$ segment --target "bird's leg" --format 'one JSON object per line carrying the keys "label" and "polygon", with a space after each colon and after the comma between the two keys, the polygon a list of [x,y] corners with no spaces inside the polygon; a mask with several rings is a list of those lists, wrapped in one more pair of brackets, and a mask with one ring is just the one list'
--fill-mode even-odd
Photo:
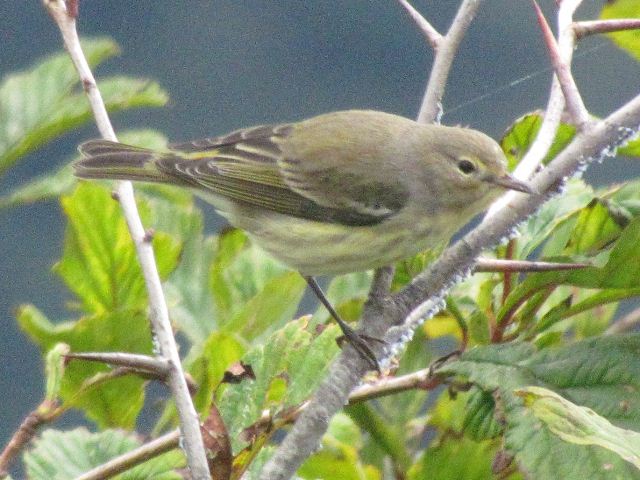
{"label": "bird's leg", "polygon": [[379,342],[386,343],[382,340],[370,337],[356,333],[339,315],[328,300],[321,288],[316,281],[314,277],[310,276],[303,276],[311,289],[338,324],[343,333],[343,339],[346,339],[365,360],[376,370],[380,372],[381,370],[376,356],[367,343],[367,341],[375,340]]}

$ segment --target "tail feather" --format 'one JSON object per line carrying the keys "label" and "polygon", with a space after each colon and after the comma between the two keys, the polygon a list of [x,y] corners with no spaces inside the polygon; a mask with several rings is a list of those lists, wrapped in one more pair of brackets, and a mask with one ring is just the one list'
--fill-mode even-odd
{"label": "tail feather", "polygon": [[157,182],[166,182],[170,180],[169,176],[157,169],[156,161],[163,157],[163,154],[142,148],[105,140],[90,140],[80,145],[79,150],[84,158],[73,164],[74,172],[77,177],[88,179],[111,179],[134,180]]}

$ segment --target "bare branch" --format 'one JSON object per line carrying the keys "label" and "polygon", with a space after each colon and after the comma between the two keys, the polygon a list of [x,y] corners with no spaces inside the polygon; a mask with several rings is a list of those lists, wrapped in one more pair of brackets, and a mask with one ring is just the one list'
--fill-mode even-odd
{"label": "bare branch", "polygon": [[404,8],[416,25],[417,25],[427,41],[435,51],[437,50],[443,38],[441,34],[406,0],[397,0],[400,5]]}
{"label": "bare branch", "polygon": [[478,258],[475,263],[474,272],[534,272],[557,271],[581,269],[592,266],[587,263],[564,263],[537,261],[509,260],[500,259]]}
{"label": "bare branch", "polygon": [[423,123],[430,123],[436,120],[442,110],[442,100],[449,73],[458,48],[480,5],[483,0],[464,0],[459,9],[445,37],[440,40],[431,71],[428,84],[423,99],[417,121]]}
{"label": "bare branch", "polygon": [[8,473],[9,466],[13,460],[28,444],[35,436],[40,426],[55,420],[60,412],[55,402],[45,400],[33,411],[27,415],[0,454],[0,478],[4,478]]}
{"label": "bare branch", "polygon": [[[549,54],[565,98],[567,108],[578,130],[584,129],[590,120],[589,114],[584,104],[572,74],[568,63],[564,61],[561,54],[552,32],[536,0],[532,0]],[[569,27],[571,33],[574,31]]]}
{"label": "bare branch", "polygon": [[146,355],[134,354],[123,352],[80,352],[78,353],[69,353],[65,355],[67,358],[104,363],[112,365],[122,366],[147,371],[153,373],[160,378],[166,378],[169,371],[169,364],[163,359],[151,357]]}
{"label": "bare branch", "polygon": [[627,19],[614,19],[604,20],[586,21],[574,22],[572,26],[577,39],[581,39],[589,35],[598,34],[609,33],[627,30],[633,30],[640,29],[640,19],[636,18],[631,18]]}
{"label": "bare branch", "polygon": [[180,430],[174,430],[131,451],[117,457],[79,476],[74,480],[104,480],[111,478],[136,466],[150,459],[177,448],[179,444],[180,434]]}
{"label": "bare branch", "polygon": [[[145,281],[149,299],[150,321],[161,356],[169,365],[168,383],[175,399],[184,441],[183,444],[193,479],[210,479],[205,451],[199,426],[199,419],[192,402],[173,334],[151,243],[145,240],[146,234],[138,213],[131,182],[121,181],[117,183],[116,192],[135,246]],[[42,0],[45,7],[59,28],[65,45],[77,70],[90,102],[99,131],[105,139],[117,141],[102,98],[81,47],[76,28],[76,20],[74,11],[67,10],[67,4],[62,0]],[[72,1],[72,6],[78,4]]]}

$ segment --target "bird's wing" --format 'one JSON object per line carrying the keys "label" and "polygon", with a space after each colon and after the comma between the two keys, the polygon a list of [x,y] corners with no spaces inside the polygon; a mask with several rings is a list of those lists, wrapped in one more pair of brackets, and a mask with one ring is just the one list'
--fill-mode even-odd
{"label": "bird's wing", "polygon": [[[214,193],[249,205],[284,214],[315,221],[361,226],[379,223],[393,213],[389,208],[379,209],[371,208],[354,198],[346,198],[341,188],[328,194],[338,200],[321,202],[305,192],[305,186],[290,182],[291,174],[283,175],[282,167],[289,161],[284,158],[281,146],[294,127],[286,125],[262,126],[236,131],[224,136],[185,143],[169,145],[176,154],[166,154],[155,161],[157,168],[163,173],[208,190]],[[375,194],[375,186],[371,192],[356,191],[352,187],[346,189],[347,196],[356,193],[365,196]],[[311,176],[310,181],[323,182],[323,178]],[[299,160],[293,159],[289,163],[293,165]]]}

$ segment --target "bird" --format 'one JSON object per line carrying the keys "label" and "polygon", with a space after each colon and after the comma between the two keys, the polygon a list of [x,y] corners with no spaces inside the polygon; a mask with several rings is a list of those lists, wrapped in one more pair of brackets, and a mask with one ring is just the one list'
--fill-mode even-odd
{"label": "bird", "polygon": [[379,268],[410,257],[450,238],[506,189],[535,194],[528,184],[508,175],[504,153],[496,141],[481,132],[470,128],[421,123],[393,114],[370,110],[347,110],[322,114],[299,122],[257,126],[233,131],[225,135],[169,145],[166,150],[153,150],[101,139],[89,140],[78,146],[83,158],[73,164],[75,176],[85,179],[116,179],[163,183],[188,188],[208,202],[235,227],[245,230],[253,241],[273,257],[301,274],[341,328],[345,338],[379,371],[377,358],[369,346],[371,339],[356,333],[335,311],[314,278],[319,275],[334,275]]}

